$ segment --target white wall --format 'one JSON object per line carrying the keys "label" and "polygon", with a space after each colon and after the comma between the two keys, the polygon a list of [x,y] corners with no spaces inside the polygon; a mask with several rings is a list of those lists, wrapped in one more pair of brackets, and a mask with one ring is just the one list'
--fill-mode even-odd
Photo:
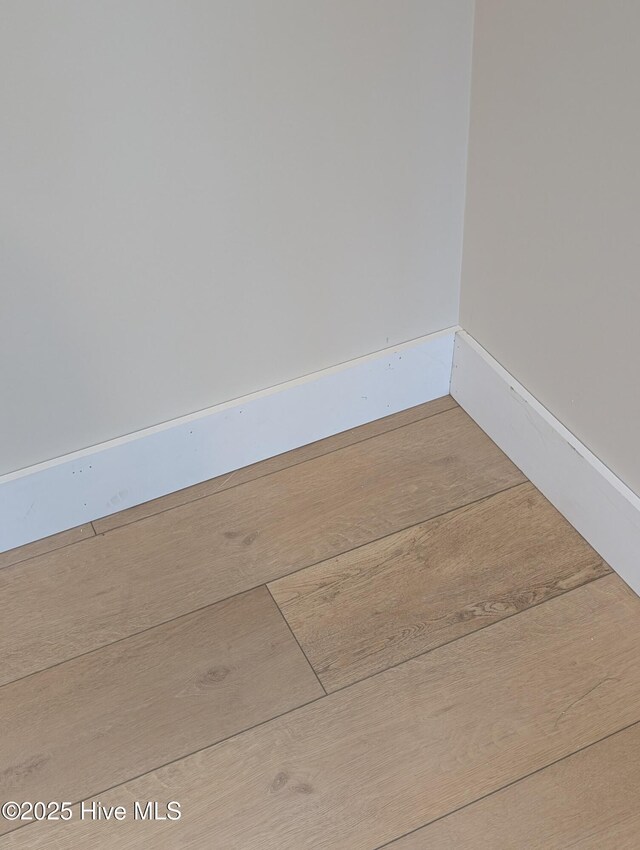
{"label": "white wall", "polygon": [[8,472],[221,402],[447,326],[457,322],[472,15],[470,0],[5,0],[0,5],[0,274],[2,281],[0,352],[0,473]]}
{"label": "white wall", "polygon": [[461,308],[461,324],[544,405],[638,494],[640,485],[638,368],[640,364],[640,237],[640,127],[639,92],[640,68],[640,3],[629,0],[480,0],[476,3],[471,120]]}

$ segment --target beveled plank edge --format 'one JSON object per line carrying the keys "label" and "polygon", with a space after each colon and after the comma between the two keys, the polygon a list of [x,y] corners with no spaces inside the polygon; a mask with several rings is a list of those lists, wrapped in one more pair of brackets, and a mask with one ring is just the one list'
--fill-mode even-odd
{"label": "beveled plank edge", "polygon": [[[188,611],[184,611],[166,620],[162,620],[144,628],[126,635],[117,639],[90,649],[68,657],[54,663],[46,666],[9,680],[0,682],[0,690],[5,686],[37,674],[49,669],[60,666],[79,657],[98,651],[112,645],[129,639],[150,630],[167,624],[181,618],[201,611],[212,606],[252,591],[260,587],[264,586],[273,598],[270,590],[269,585],[281,579],[295,574],[330,559],[324,558],[319,561],[296,568],[268,582],[262,582],[258,584],[245,587],[238,591],[229,595],[197,607]],[[463,507],[468,507],[493,496],[530,483],[526,480],[524,480],[487,495],[482,496],[475,500],[456,507],[428,519],[437,519]],[[417,522],[391,532],[382,536],[371,540],[338,553],[331,557],[338,557],[349,552],[355,551],[371,544],[376,543],[385,538],[401,532],[406,531],[414,526],[423,524],[426,520],[423,519]],[[289,624],[280,608],[277,604],[274,598],[274,603],[283,617],[288,627],[290,628]],[[406,659],[384,669],[389,669],[411,659]],[[353,682],[337,690],[341,690],[345,687],[349,687],[357,683]],[[315,674],[315,668],[310,664],[312,670]],[[415,657],[424,654],[419,652]],[[377,671],[374,675],[385,671]],[[440,647],[434,647],[431,649],[437,649]],[[516,613],[526,613],[524,611]],[[326,689],[322,687],[326,694]],[[602,575],[600,578],[607,577]],[[306,658],[306,653],[303,652]],[[333,693],[338,691],[334,691],[330,693]]]}
{"label": "beveled plank edge", "polygon": [[377,846],[374,850],[386,850],[391,847],[391,850],[402,841],[439,822],[454,816],[458,813],[494,796],[512,787],[525,782],[534,776],[541,773],[596,746],[613,737],[623,733],[640,724],[640,718],[593,741],[530,772],[468,802],[452,810],[382,844]]}
{"label": "beveled plank edge", "polygon": [[[107,793],[171,765],[176,764],[199,753],[205,752],[221,745],[228,741],[241,736],[253,730],[303,709],[315,703],[332,698],[341,691],[357,686],[363,682],[386,674],[388,670],[409,663],[413,660],[429,653],[440,649],[448,644],[444,644],[399,662],[356,682],[352,682],[335,691],[321,695],[307,702],[246,728],[240,732],[234,733],[206,747],[202,747],[177,758],[156,766],[152,769],[128,778],[124,781],[97,791],[72,802],[71,806],[77,806],[86,799],[95,799],[100,795]],[[381,845],[377,846],[374,850],[384,850],[399,841],[438,821],[450,816],[461,810],[473,805],[483,800],[544,770],[551,766],[595,745],[640,723],[640,718],[635,721],[611,732],[598,739],[591,742],[544,765],[505,784],[462,805],[438,817],[424,823],[407,832],[397,836]],[[568,593],[576,592],[582,587],[595,581],[602,581],[611,577],[612,572],[584,584],[550,600],[545,600],[530,608],[505,617],[504,620],[523,615],[543,604],[547,604],[563,597]],[[472,633],[455,638],[447,643],[453,643],[471,637],[486,628],[490,628],[498,623],[491,623]],[[12,834],[18,830],[36,824],[33,822],[20,825],[3,833],[1,837]],[[634,596],[633,592],[628,589]],[[621,583],[626,586],[624,582]]]}
{"label": "beveled plank edge", "polygon": [[104,534],[115,529],[196,501],[232,488],[331,453],[335,451],[373,438],[459,407],[458,403],[449,394],[441,397],[308,444],[189,487],[93,521],[96,534]]}
{"label": "beveled plank edge", "polygon": [[81,541],[95,536],[95,531],[92,523],[88,523],[63,531],[4,552],[0,554],[0,569],[20,563],[31,559],[69,546]]}

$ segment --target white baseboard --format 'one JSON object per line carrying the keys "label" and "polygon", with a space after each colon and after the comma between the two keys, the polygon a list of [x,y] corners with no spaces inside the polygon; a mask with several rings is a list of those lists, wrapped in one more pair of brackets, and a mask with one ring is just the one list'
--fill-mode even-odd
{"label": "white baseboard", "polygon": [[462,330],[456,336],[451,384],[451,394],[461,406],[540,490],[610,565],[636,592],[640,592],[640,498],[632,491],[469,335]]}
{"label": "white baseboard", "polygon": [[0,477],[0,552],[133,506],[331,435],[448,394],[456,327],[414,340],[200,412]]}
{"label": "white baseboard", "polygon": [[640,499],[466,332],[451,328],[197,413],[0,477],[0,552],[107,515],[447,394],[451,383],[452,396],[632,588],[640,593]]}

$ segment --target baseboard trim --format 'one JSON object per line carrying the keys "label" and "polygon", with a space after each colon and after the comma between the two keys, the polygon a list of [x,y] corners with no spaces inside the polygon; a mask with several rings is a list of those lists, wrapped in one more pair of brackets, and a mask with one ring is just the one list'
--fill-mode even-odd
{"label": "baseboard trim", "polygon": [[0,552],[49,536],[315,441],[448,394],[456,328],[449,328],[232,401],[0,477]]}
{"label": "baseboard trim", "polygon": [[540,490],[610,565],[636,592],[640,593],[640,498],[629,488],[489,354],[480,344],[464,331],[457,331],[455,343],[450,393],[460,405]]}

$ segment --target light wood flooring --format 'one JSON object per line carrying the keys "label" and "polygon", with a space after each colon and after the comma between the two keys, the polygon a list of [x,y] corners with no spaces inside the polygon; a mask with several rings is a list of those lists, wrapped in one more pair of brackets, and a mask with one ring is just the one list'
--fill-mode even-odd
{"label": "light wood flooring", "polygon": [[[0,801],[69,801],[72,820],[29,822],[0,819],[0,848],[233,850],[441,850],[512,850],[640,848],[640,601],[449,396],[64,533],[0,555]],[[181,820],[135,820],[135,802],[180,802]],[[122,805],[125,820],[80,818],[80,801],[99,801],[105,813]]]}

